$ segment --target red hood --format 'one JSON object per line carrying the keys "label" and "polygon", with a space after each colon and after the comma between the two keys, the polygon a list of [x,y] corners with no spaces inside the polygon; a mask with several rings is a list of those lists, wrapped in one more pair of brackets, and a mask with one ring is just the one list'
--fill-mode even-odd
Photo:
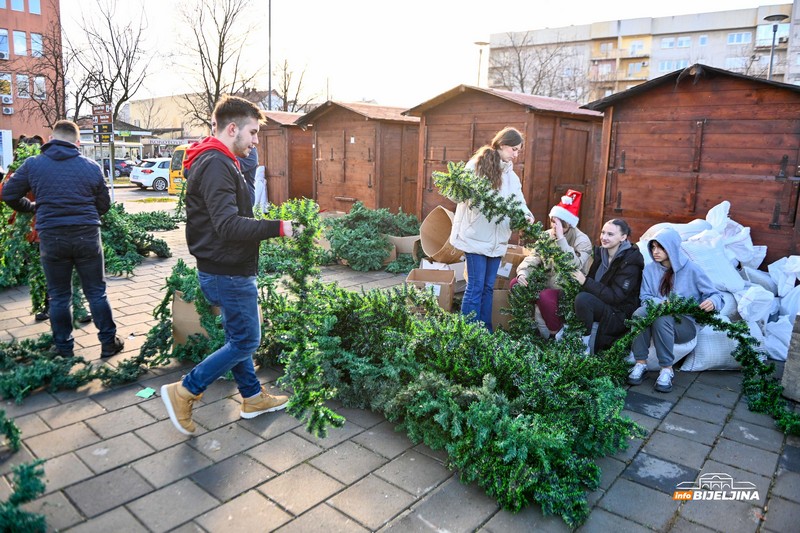
{"label": "red hood", "polygon": [[196,158],[201,154],[209,150],[216,150],[221,152],[230,158],[238,168],[240,167],[238,159],[234,155],[222,142],[213,136],[210,136],[196,143],[194,143],[186,150],[186,157],[184,161],[184,168],[188,170]]}

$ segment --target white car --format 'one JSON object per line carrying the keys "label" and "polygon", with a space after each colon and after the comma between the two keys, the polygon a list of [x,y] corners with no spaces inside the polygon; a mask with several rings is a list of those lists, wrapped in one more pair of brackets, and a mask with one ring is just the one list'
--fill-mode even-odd
{"label": "white car", "polygon": [[143,189],[150,187],[156,191],[166,191],[169,183],[169,174],[170,158],[155,158],[143,160],[141,164],[133,167],[130,178],[131,183],[137,185]]}

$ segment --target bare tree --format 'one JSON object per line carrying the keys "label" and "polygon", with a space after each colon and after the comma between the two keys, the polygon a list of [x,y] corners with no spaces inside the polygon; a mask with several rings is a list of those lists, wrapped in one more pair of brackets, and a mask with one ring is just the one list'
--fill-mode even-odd
{"label": "bare tree", "polygon": [[508,42],[506,46],[491,50],[489,70],[491,86],[524,93],[581,101],[588,97],[588,66],[582,63],[581,56],[574,48],[557,39],[554,43],[536,44],[530,31],[523,33],[507,33]]}
{"label": "bare tree", "polygon": [[141,102],[140,112],[141,120],[139,126],[147,130],[156,129],[160,128],[159,118],[163,111],[162,106],[158,103],[156,98],[151,98]]}
{"label": "bare tree", "polygon": [[81,51],[63,42],[60,10],[52,3],[52,10],[56,16],[40,38],[41,49],[34,49],[32,35],[32,46],[31,55],[17,71],[28,76],[33,83],[32,98],[26,99],[21,110],[29,121],[42,121],[42,124],[51,129],[58,120],[67,118],[70,111],[74,111],[71,119],[76,120],[80,106],[87,102],[87,98],[95,89],[88,73],[75,73],[76,57]]}
{"label": "bare tree", "polygon": [[[275,89],[276,95],[280,101],[282,111],[297,112],[306,110],[307,106],[315,99],[320,95],[316,94],[307,97],[302,95],[304,89],[303,82],[305,74],[305,69],[299,73],[299,78],[296,79],[295,72],[290,68],[288,60],[284,59],[282,65],[278,67],[280,69],[278,73],[278,84]],[[271,99],[271,94],[267,96]]]}
{"label": "bare tree", "polygon": [[185,28],[189,28],[190,35],[184,46],[190,55],[190,64],[194,65],[191,75],[195,78],[196,89],[184,95],[186,110],[194,124],[204,125],[210,128],[210,119],[215,103],[224,94],[234,94],[242,92],[252,85],[260,70],[251,61],[247,61],[243,54],[246,36],[252,28],[245,25],[250,5],[250,0],[200,0],[199,4],[185,5],[181,14]]}
{"label": "bare tree", "polygon": [[[85,54],[77,54],[75,58],[82,71],[87,74],[96,89],[96,94],[89,97],[91,103],[112,103],[112,123],[116,123],[120,111],[126,102],[133,98],[145,81],[143,36],[146,26],[143,14],[136,26],[130,22],[118,23],[122,18],[116,15],[116,3],[112,0],[97,0],[97,10],[93,11],[95,18],[89,21],[85,16],[82,24],[88,44]],[[110,143],[110,161],[114,160],[114,144]]]}

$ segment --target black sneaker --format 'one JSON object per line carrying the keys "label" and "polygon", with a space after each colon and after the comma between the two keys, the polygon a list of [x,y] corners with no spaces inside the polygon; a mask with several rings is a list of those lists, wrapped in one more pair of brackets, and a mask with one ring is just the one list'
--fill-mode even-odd
{"label": "black sneaker", "polygon": [[56,357],[58,356],[68,358],[74,357],[74,353],[72,350],[68,351],[63,351],[54,345],[52,345],[49,349],[47,353],[48,357]]}
{"label": "black sneaker", "polygon": [[48,311],[44,310],[46,311],[42,311],[35,314],[35,321],[38,322],[44,321],[50,319]]}
{"label": "black sneaker", "polygon": [[101,352],[101,358],[107,358],[112,356],[118,353],[124,349],[124,342],[119,336],[115,336],[113,342],[107,344],[103,344]]}
{"label": "black sneaker", "polygon": [[91,313],[88,314],[78,319],[78,322],[82,324],[86,324],[91,323],[93,318]]}

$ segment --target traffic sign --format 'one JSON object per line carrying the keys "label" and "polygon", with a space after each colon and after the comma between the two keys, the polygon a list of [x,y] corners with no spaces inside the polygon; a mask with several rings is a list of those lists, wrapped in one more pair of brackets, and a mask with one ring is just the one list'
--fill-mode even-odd
{"label": "traffic sign", "polygon": [[112,125],[109,123],[105,123],[99,124],[99,123],[93,125],[93,132],[96,133],[108,133],[108,134],[112,133]]}
{"label": "traffic sign", "polygon": [[100,115],[93,115],[92,117],[94,125],[95,124],[110,124],[112,123],[111,116],[110,114],[102,114]]}
{"label": "traffic sign", "polygon": [[111,108],[111,104],[102,104],[98,105],[92,105],[92,114],[94,115],[107,114],[111,113],[112,109]]}
{"label": "traffic sign", "polygon": [[109,134],[94,134],[94,142],[100,144],[106,143],[107,144],[111,142],[111,135]]}

